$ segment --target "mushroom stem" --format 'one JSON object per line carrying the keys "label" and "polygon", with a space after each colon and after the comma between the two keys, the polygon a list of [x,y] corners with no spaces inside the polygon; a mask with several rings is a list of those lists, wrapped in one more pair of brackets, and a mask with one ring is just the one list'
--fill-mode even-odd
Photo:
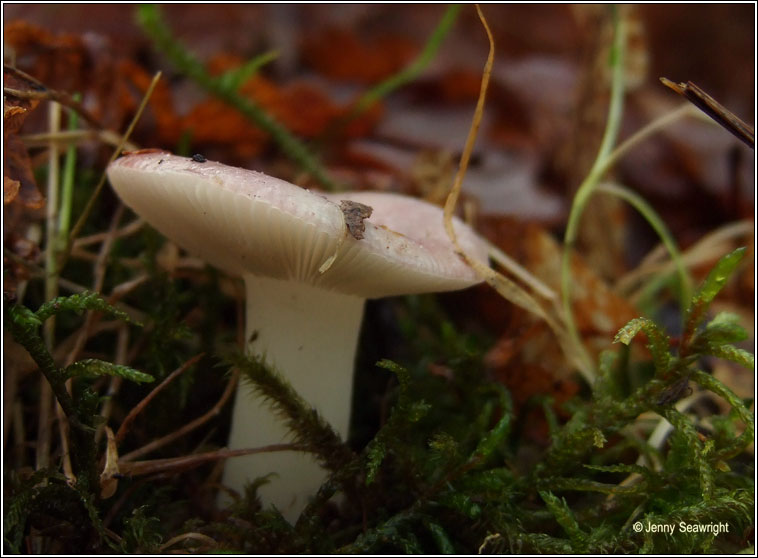
{"label": "mushroom stem", "polygon": [[[364,305],[364,298],[312,287],[303,283],[247,275],[245,279],[247,307],[246,314],[246,342],[249,353],[264,356],[265,361],[285,377],[299,394],[327,420],[343,439],[347,437],[350,418],[354,360]],[[239,457],[228,461],[225,466],[224,484],[240,492],[246,483],[270,473],[277,473],[258,492],[265,507],[273,504],[289,522],[293,523],[326,478],[326,473],[310,455],[302,453],[276,452]],[[249,448],[284,442],[289,436],[280,419],[272,412],[270,404],[252,392],[251,388],[243,383],[237,391],[229,443],[231,449]]]}

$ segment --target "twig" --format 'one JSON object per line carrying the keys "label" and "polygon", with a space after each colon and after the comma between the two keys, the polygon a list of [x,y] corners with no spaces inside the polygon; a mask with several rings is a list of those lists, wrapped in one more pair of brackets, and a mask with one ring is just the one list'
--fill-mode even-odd
{"label": "twig", "polygon": [[[107,423],[111,415],[114,403],[114,397],[118,393],[123,382],[123,378],[119,376],[115,376],[111,378],[108,389],[106,393],[106,398],[102,406],[100,415],[103,417],[103,426]],[[129,338],[129,328],[125,323],[119,322],[120,325],[117,336],[116,348],[114,358],[114,363],[123,365],[127,364],[127,353]],[[105,429],[101,427],[96,431],[95,438],[96,444],[101,439]]]}
{"label": "twig", "polygon": [[[78,129],[80,130],[61,131],[53,134],[48,132],[42,133],[21,135],[20,138],[27,147],[33,147],[46,146],[51,143],[54,143],[67,146],[91,139],[116,147],[121,140],[121,136],[110,130],[104,130]],[[124,143],[124,150],[131,151],[139,149],[139,146],[131,142]]]}
{"label": "twig", "polygon": [[210,537],[201,533],[193,532],[189,532],[174,537],[159,547],[159,552],[166,552],[168,548],[178,543],[189,539],[201,541],[205,543],[200,549],[196,548],[191,549],[192,552],[202,552],[219,546],[219,543]]}
{"label": "twig", "polygon": [[447,198],[444,208],[444,224],[447,235],[455,246],[458,253],[475,271],[482,278],[502,296],[511,302],[544,320],[555,334],[567,358],[587,375],[592,374],[591,365],[580,343],[574,344],[560,320],[561,310],[558,299],[549,295],[550,291],[537,279],[530,278],[525,270],[519,266],[510,265],[507,257],[500,257],[499,263],[529,285],[536,292],[552,303],[555,312],[552,314],[545,310],[529,292],[506,276],[494,270],[487,265],[467,255],[459,244],[452,219],[461,191],[463,181],[481,122],[488,86],[494,62],[494,40],[482,11],[477,4],[477,11],[488,38],[490,46],[482,77],[480,92],[472,122],[460,160],[459,168]]}
{"label": "twig", "polygon": [[[81,231],[88,218],[92,211],[101,191],[104,186],[107,176],[104,169],[99,181],[89,199],[85,208],[70,233],[67,244],[60,257],[58,268],[60,271],[64,268],[69,256],[74,241]],[[117,147],[114,151],[109,160],[109,164],[115,160],[121,153],[125,144],[133,131],[143,112],[151,95],[155,88],[161,76],[161,72],[157,72],[153,78],[132,120]]]}
{"label": "twig", "polygon": [[743,142],[750,147],[754,149],[755,145],[753,127],[749,126],[733,113],[724,107],[693,82],[691,81],[677,84],[662,76],[659,80],[666,86],[683,96],[702,111]]}
{"label": "twig", "polygon": [[[93,273],[94,277],[92,288],[92,292],[101,292],[103,285],[107,259],[113,242],[113,238],[124,209],[120,203],[112,218],[108,233],[103,241]],[[68,366],[77,360],[86,343],[90,339],[92,327],[96,320],[96,312],[88,311],[73,347],[67,356],[65,365]],[[67,439],[66,435],[68,430],[67,417],[57,408],[59,423],[64,451],[64,471],[68,462]],[[70,471],[70,477],[67,473],[67,478],[73,478],[73,471]],[[71,379],[66,382],[70,389]]]}
{"label": "twig", "polygon": [[12,408],[13,414],[13,429],[15,450],[13,454],[15,469],[19,469],[25,465],[24,457],[25,451],[25,447],[26,442],[25,437],[24,418],[23,407],[20,401],[14,401],[12,405],[8,406]]}
{"label": "twig", "polygon": [[[48,157],[47,199],[46,216],[46,229],[45,287],[45,296],[48,301],[57,296],[58,290],[57,280],[58,270],[56,264],[56,223],[58,207],[59,167],[59,151],[56,145],[49,145]],[[46,377],[40,377],[39,417],[36,456],[36,469],[47,467],[49,463],[50,441],[51,437],[50,424],[51,419],[50,414],[53,409],[53,393]],[[49,108],[49,130],[54,133],[59,131],[61,110],[59,103],[50,103]],[[54,347],[55,318],[54,317],[45,322],[43,329],[43,333],[48,352]]]}
{"label": "twig", "polygon": [[124,419],[116,434],[116,443],[120,444],[128,432],[131,424],[137,416],[150,402],[156,396],[175,379],[187,370],[204,356],[203,352],[191,358],[170,374],[158,385],[139,403],[134,407]]}
{"label": "twig", "polygon": [[136,288],[150,279],[150,275],[143,273],[114,287],[111,294],[108,298],[108,302],[115,305],[118,301]]}
{"label": "twig", "polygon": [[208,412],[173,432],[141,447],[123,456],[124,460],[133,459],[137,457],[151,452],[189,433],[220,413],[221,409],[225,404],[233,393],[236,386],[239,375],[239,371],[234,368],[231,376],[221,397],[213,407]]}
{"label": "twig", "polygon": [[237,457],[262,453],[289,451],[303,452],[307,450],[306,446],[299,444],[291,444],[283,443],[254,448],[230,450],[224,449],[199,454],[195,454],[171,458],[142,461],[128,461],[126,455],[119,459],[119,468],[122,474],[128,476],[135,476],[159,473],[195,467],[208,462]]}
{"label": "twig", "polygon": [[26,73],[12,66],[4,65],[4,71],[15,75],[20,78],[33,84],[39,89],[35,90],[18,90],[11,88],[4,87],[4,94],[11,95],[23,99],[52,100],[74,111],[78,114],[92,126],[98,129],[103,129],[103,125],[88,111],[84,108],[82,104],[67,93],[49,88],[37,79]]}
{"label": "twig", "polygon": [[[65,339],[58,343],[53,353],[53,358],[57,361],[63,361],[70,352],[80,334],[81,326],[77,330],[70,334]],[[91,328],[90,332],[93,336],[100,333],[118,330],[123,324],[123,322],[116,321],[99,322]]]}
{"label": "twig", "polygon": [[132,235],[140,230],[144,227],[145,223],[144,219],[137,218],[121,228],[115,231],[109,231],[97,233],[76,239],[72,246],[75,248],[82,248],[91,244],[95,244],[104,241],[106,237],[110,236],[114,239]]}
{"label": "twig", "polygon": [[[113,241],[113,237],[125,207],[120,203],[112,218],[108,232],[102,244],[95,264],[93,273],[94,277],[93,284],[90,290],[98,293],[102,291],[107,261]],[[66,366],[72,364],[78,357],[85,344],[89,338],[89,332],[95,318],[95,312],[88,311],[85,318],[83,327],[80,330],[80,334],[78,339],[67,359]]]}

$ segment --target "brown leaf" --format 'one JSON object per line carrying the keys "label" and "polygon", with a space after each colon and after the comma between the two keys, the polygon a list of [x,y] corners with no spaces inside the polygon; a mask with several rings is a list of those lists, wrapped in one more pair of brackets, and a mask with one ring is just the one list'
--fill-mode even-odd
{"label": "brown leaf", "polygon": [[305,39],[302,50],[306,60],[316,71],[329,78],[367,85],[373,84],[392,75],[409,63],[418,51],[418,47],[406,38],[395,36],[384,36],[368,41],[349,30],[333,27],[329,27]]}
{"label": "brown leaf", "polygon": [[[470,307],[474,307],[486,326],[498,336],[499,340],[486,356],[486,361],[493,375],[511,389],[517,406],[537,394],[550,395],[557,401],[561,401],[575,392],[574,371],[547,324],[504,300],[489,288],[474,289],[469,296],[475,297]],[[615,332],[639,313],[627,301],[615,294],[601,278],[579,257],[575,255],[571,263],[573,309],[578,329],[588,351],[595,360],[600,351],[610,347]],[[491,218],[481,222],[479,229],[494,243],[522,265],[560,296],[560,275],[562,251],[560,245],[552,236],[539,226],[502,218]]]}
{"label": "brown leaf", "polygon": [[[38,189],[35,181],[30,159],[26,147],[17,135],[27,117],[38,105],[39,101],[35,99],[18,98],[10,94],[4,94],[4,103],[3,134],[4,144],[4,204],[6,205],[17,199],[23,205],[29,208],[37,209],[44,204],[44,198]],[[37,86],[12,72],[4,71],[4,87],[24,92],[38,90]]]}
{"label": "brown leaf", "polygon": [[[333,101],[322,88],[305,81],[298,81],[282,86],[261,75],[253,75],[239,89],[240,94],[248,97],[295,135],[305,138],[315,138],[325,133],[349,113],[350,105],[340,106]],[[193,108],[178,124],[179,129],[190,133],[196,145],[211,144],[229,149],[234,153],[237,159],[245,160],[260,154],[270,141],[267,134],[241,115],[236,109],[221,101],[209,98]],[[354,120],[342,133],[353,138],[369,133],[381,115],[381,105],[377,105]],[[215,75],[234,69],[242,63],[242,59],[224,53],[209,61],[209,72]]]}
{"label": "brown leaf", "polygon": [[20,138],[13,136],[6,139],[4,147],[4,202],[5,206],[17,199],[24,206],[34,210],[44,206],[44,198],[37,187],[27,150]]}
{"label": "brown leaf", "polygon": [[71,34],[55,34],[25,21],[12,21],[4,27],[4,41],[15,50],[17,59],[32,60],[32,67],[24,66],[25,71],[52,88],[70,91],[82,90],[89,83],[85,78],[88,72],[88,66],[92,61],[88,58],[86,45],[81,37]]}

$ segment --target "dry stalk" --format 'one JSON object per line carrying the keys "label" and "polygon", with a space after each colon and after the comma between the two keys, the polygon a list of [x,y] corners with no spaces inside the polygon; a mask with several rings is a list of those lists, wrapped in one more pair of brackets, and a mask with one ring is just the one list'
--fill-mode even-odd
{"label": "dry stalk", "polygon": [[123,461],[128,461],[151,452],[170,443],[196,429],[220,413],[222,408],[233,393],[236,387],[239,374],[238,370],[234,369],[231,376],[221,397],[213,407],[203,415],[199,417],[175,431],[127,454],[122,457]]}
{"label": "dry stalk", "polygon": [[[51,300],[57,296],[58,290],[56,279],[57,271],[55,263],[55,253],[54,249],[57,226],[58,188],[60,176],[59,159],[60,154],[57,145],[51,143],[48,147],[48,167],[46,221],[46,249],[48,253],[45,262],[44,274],[45,278],[45,294],[47,299]],[[50,458],[51,432],[51,413],[53,409],[53,390],[44,376],[40,376],[40,390],[36,456],[36,469],[49,467]],[[49,130],[53,133],[60,131],[61,112],[59,103],[49,103]],[[52,350],[54,343],[55,318],[52,317],[44,323],[43,333],[47,349]]]}
{"label": "dry stalk", "polygon": [[189,532],[174,537],[159,547],[159,551],[163,552],[167,552],[170,547],[180,542],[191,540],[201,541],[204,544],[197,548],[188,549],[189,552],[197,553],[206,552],[217,547],[218,545],[217,541],[208,536],[201,533],[193,532]]}
{"label": "dry stalk", "polygon": [[109,236],[113,239],[126,237],[136,233],[144,227],[145,223],[143,219],[138,218],[114,232],[108,231],[97,233],[91,235],[78,238],[73,244],[73,248],[83,248],[83,247],[102,242]]}
{"label": "dry stalk", "polygon": [[460,246],[453,225],[452,219],[462,188],[463,181],[482,118],[487,90],[494,62],[494,40],[486,19],[477,4],[477,11],[488,38],[490,47],[482,78],[480,92],[470,130],[461,156],[459,168],[444,207],[444,223],[446,231],[460,256],[475,270],[477,274],[507,300],[544,320],[553,331],[567,358],[571,362],[587,377],[591,377],[593,373],[586,350],[581,344],[573,343],[567,329],[556,298],[546,286],[501,252],[495,254],[497,261],[527,284],[536,292],[552,303],[553,312],[548,312],[527,290],[501,273],[497,272],[486,264],[470,257]]}
{"label": "dry stalk", "polygon": [[201,353],[191,358],[171,373],[158,385],[139,403],[132,409],[122,422],[115,436],[116,443],[120,444],[128,433],[132,423],[143,409],[166,387],[174,380],[186,371],[203,357],[205,353]]}
{"label": "dry stalk", "polygon": [[172,472],[193,468],[209,462],[236,457],[264,453],[286,451],[303,451],[307,449],[303,445],[282,443],[252,448],[231,450],[226,448],[204,453],[193,454],[171,458],[142,461],[128,461],[123,458],[119,459],[119,469],[123,475],[134,476]]}

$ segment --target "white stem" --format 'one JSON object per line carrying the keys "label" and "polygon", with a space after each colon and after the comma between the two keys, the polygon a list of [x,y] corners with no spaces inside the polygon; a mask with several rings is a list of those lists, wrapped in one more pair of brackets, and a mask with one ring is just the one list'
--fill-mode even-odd
{"label": "white stem", "polygon": [[[354,361],[365,299],[312,287],[301,283],[249,276],[245,278],[247,307],[246,340],[249,353],[260,355],[286,378],[298,393],[322,415],[343,438],[347,438],[350,417]],[[223,484],[241,492],[246,482],[273,472],[277,473],[258,492],[265,507],[273,504],[290,522],[294,522],[327,476],[310,455],[296,452],[273,452],[229,459],[225,467]],[[274,415],[269,404],[260,398],[243,381],[237,391],[229,442],[230,449],[250,448],[291,441],[280,419]]]}

